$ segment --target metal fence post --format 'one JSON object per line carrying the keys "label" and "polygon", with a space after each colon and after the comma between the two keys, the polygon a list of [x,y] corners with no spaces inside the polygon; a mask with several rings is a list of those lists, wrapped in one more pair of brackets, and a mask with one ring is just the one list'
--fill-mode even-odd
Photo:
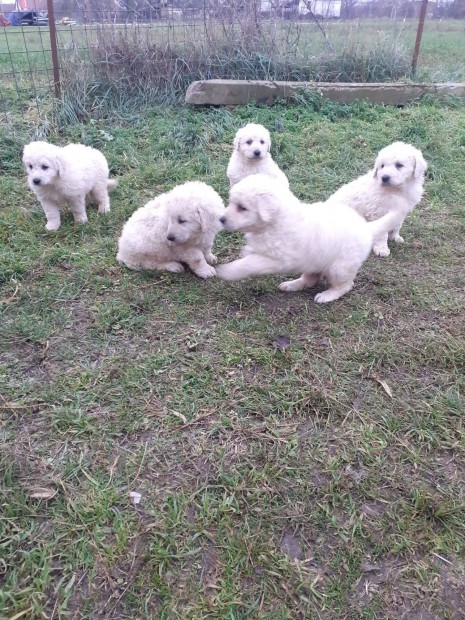
{"label": "metal fence post", "polygon": [[428,2],[428,0],[423,0],[420,10],[419,20],[415,44],[412,61],[412,77],[414,77],[416,72],[418,58],[422,36],[423,32],[424,24]]}
{"label": "metal fence post", "polygon": [[55,19],[54,15],[53,0],[47,0],[47,5],[49,28],[51,50],[55,95],[57,98],[61,98],[61,90],[59,66],[58,58],[57,43]]}

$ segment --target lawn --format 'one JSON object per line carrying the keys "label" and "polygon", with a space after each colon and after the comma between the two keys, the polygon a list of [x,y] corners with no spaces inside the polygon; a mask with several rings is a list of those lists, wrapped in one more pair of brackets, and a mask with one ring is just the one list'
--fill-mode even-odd
{"label": "lawn", "polygon": [[[59,145],[71,140],[96,146],[104,152],[120,185],[112,194],[112,212],[103,218],[90,208],[88,226],[74,226],[69,213],[57,234],[44,231],[45,217],[25,182],[19,155],[34,127],[3,135],[0,164],[0,413],[1,417],[0,618],[229,619],[459,619],[465,616],[465,430],[464,426],[465,304],[465,124],[463,110],[455,101],[429,101],[400,110],[362,104],[344,107],[307,98],[298,105],[199,110],[152,107],[142,115],[76,124],[48,136]],[[408,219],[402,232],[407,243],[393,247],[390,258],[369,257],[358,276],[353,291],[324,308],[313,302],[314,290],[285,295],[276,289],[282,277],[262,277],[231,284],[215,279],[203,282],[192,274],[132,272],[115,263],[116,243],[125,219],[148,199],[186,180],[204,179],[227,199],[226,169],[235,130],[250,120],[267,125],[273,136],[273,154],[299,197],[309,201],[325,198],[340,185],[370,168],[380,147],[401,138],[421,149],[429,164],[425,198]],[[236,256],[242,242],[240,235],[219,234],[215,250],[222,263]],[[137,505],[130,493],[141,494]]]}

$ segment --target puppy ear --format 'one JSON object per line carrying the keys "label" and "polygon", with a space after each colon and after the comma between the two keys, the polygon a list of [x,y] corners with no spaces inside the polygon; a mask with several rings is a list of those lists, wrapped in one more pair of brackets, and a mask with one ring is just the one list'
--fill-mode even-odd
{"label": "puppy ear", "polygon": [[373,171],[373,178],[377,178],[379,167],[376,161],[375,164]]}
{"label": "puppy ear", "polygon": [[427,163],[424,158],[420,150],[415,149],[415,156],[414,154],[415,162],[413,174],[414,178],[421,178],[426,171],[427,167]]}
{"label": "puppy ear", "polygon": [[270,223],[276,216],[279,210],[280,201],[278,196],[276,196],[273,192],[267,191],[262,191],[257,194],[258,200],[258,213],[263,222]]}
{"label": "puppy ear", "polygon": [[63,176],[65,168],[63,159],[62,159],[61,155],[57,155],[54,160],[55,165],[59,176]]}
{"label": "puppy ear", "polygon": [[233,142],[233,146],[234,150],[238,150],[240,146],[240,143],[241,139],[239,133],[237,133],[235,137]]}

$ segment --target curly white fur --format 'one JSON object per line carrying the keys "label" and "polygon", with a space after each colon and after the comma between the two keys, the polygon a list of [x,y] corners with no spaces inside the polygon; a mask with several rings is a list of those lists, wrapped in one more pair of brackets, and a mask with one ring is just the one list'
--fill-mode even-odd
{"label": "curly white fur", "polygon": [[325,303],[338,299],[352,288],[354,279],[361,266],[370,253],[375,235],[388,230],[394,216],[389,213],[379,220],[368,223],[352,209],[343,204],[335,205],[330,209],[325,208],[323,203],[304,205],[282,184],[264,175],[257,174],[246,178],[231,188],[229,204],[221,221],[227,230],[245,232],[247,242],[240,259],[217,266],[217,275],[224,280],[237,280],[251,276],[276,273],[302,273],[301,278],[280,284],[280,289],[286,291],[297,291],[313,286],[323,278],[328,282],[329,288],[315,296],[315,302]]}
{"label": "curly white fur", "polygon": [[247,176],[253,174],[262,173],[281,181],[287,188],[289,185],[288,179],[271,157],[270,151],[271,145],[271,140],[270,135],[267,129],[261,125],[250,123],[238,130],[234,139],[233,145],[234,149],[227,168],[227,175],[229,179],[231,187]]}
{"label": "curly white fur", "polygon": [[[400,244],[404,241],[400,234],[400,230],[406,217],[420,201],[423,194],[424,174],[427,168],[427,164],[420,150],[408,144],[401,142],[396,142],[381,150],[377,157],[373,171],[366,174],[340,188],[326,201],[327,205],[344,203],[354,209],[368,221],[374,220],[389,212],[397,213],[397,217],[392,228],[389,232],[389,237]],[[376,238],[374,243],[373,252],[379,256],[389,256],[390,252],[388,245],[388,232]]]}
{"label": "curly white fur", "polygon": [[192,271],[202,278],[214,276],[216,272],[212,265],[216,263],[216,258],[211,251],[215,236],[221,228],[220,219],[224,212],[224,204],[221,198],[213,188],[202,182],[194,181],[177,186],[167,193],[161,195],[136,211],[125,224],[119,241],[118,260],[133,269],[164,269],[174,272],[184,272],[183,263],[187,264]]}
{"label": "curly white fur", "polygon": [[39,200],[47,218],[46,229],[50,231],[58,230],[61,222],[60,213],[60,207],[69,204],[76,223],[87,223],[86,206],[86,199],[97,203],[99,213],[105,213],[110,211],[110,205],[108,191],[117,185],[117,180],[109,180],[109,171],[106,158],[101,152],[93,148],[80,144],[70,144],[64,147],[59,147],[46,142],[36,141],[25,146],[22,158],[28,178],[28,186],[35,194]]}

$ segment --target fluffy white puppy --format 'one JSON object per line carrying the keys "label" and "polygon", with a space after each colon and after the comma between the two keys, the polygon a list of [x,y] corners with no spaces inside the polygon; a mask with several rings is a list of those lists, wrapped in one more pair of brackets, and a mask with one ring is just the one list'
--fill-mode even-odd
{"label": "fluffy white puppy", "polygon": [[183,272],[185,264],[201,278],[208,278],[215,275],[215,269],[212,265],[216,263],[216,258],[211,251],[215,236],[221,228],[220,219],[224,212],[224,204],[221,198],[213,188],[202,182],[194,181],[177,186],[167,193],[162,194],[135,212],[125,224],[119,242],[117,260],[134,269],[164,269],[174,272]]}
{"label": "fluffy white puppy", "polygon": [[260,173],[265,174],[282,182],[287,188],[289,185],[288,179],[273,160],[270,153],[271,143],[270,135],[267,129],[261,125],[250,123],[238,130],[234,139],[233,145],[234,149],[227,168],[227,173],[231,187],[242,179],[249,175]]}
{"label": "fluffy white puppy", "polygon": [[238,280],[250,276],[277,273],[302,273],[298,279],[282,283],[279,288],[285,291],[296,291],[311,287],[324,278],[329,285],[328,289],[316,295],[315,302],[326,303],[338,299],[352,288],[355,276],[370,252],[375,236],[388,230],[392,223],[392,213],[376,221],[368,223],[352,209],[344,205],[335,205],[330,209],[324,208],[324,203],[302,204],[286,187],[264,175],[257,174],[244,179],[230,189],[230,200],[221,221],[228,231],[238,230],[247,233],[247,242],[240,259],[217,266],[217,275],[224,280]]}
{"label": "fluffy white puppy", "polygon": [[97,203],[99,213],[105,213],[110,211],[110,206],[108,190],[117,186],[117,180],[109,180],[109,171],[106,158],[101,152],[93,148],[80,144],[70,144],[64,147],[59,147],[43,141],[36,141],[25,146],[23,152],[23,161],[28,179],[28,186],[35,194],[39,200],[47,218],[46,229],[50,231],[58,230],[60,226],[60,207],[68,204],[73,214],[75,223],[87,223],[86,206],[86,199]]}
{"label": "fluffy white puppy", "polygon": [[423,192],[424,174],[427,168],[427,164],[420,150],[409,144],[401,142],[396,142],[381,150],[376,159],[374,170],[343,186],[332,195],[327,201],[327,205],[344,203],[354,209],[368,221],[372,221],[379,218],[390,211],[398,215],[391,230],[375,239],[373,250],[378,256],[389,256],[388,237],[399,243],[403,243],[404,239],[400,236],[400,230],[406,216],[420,202]]}

